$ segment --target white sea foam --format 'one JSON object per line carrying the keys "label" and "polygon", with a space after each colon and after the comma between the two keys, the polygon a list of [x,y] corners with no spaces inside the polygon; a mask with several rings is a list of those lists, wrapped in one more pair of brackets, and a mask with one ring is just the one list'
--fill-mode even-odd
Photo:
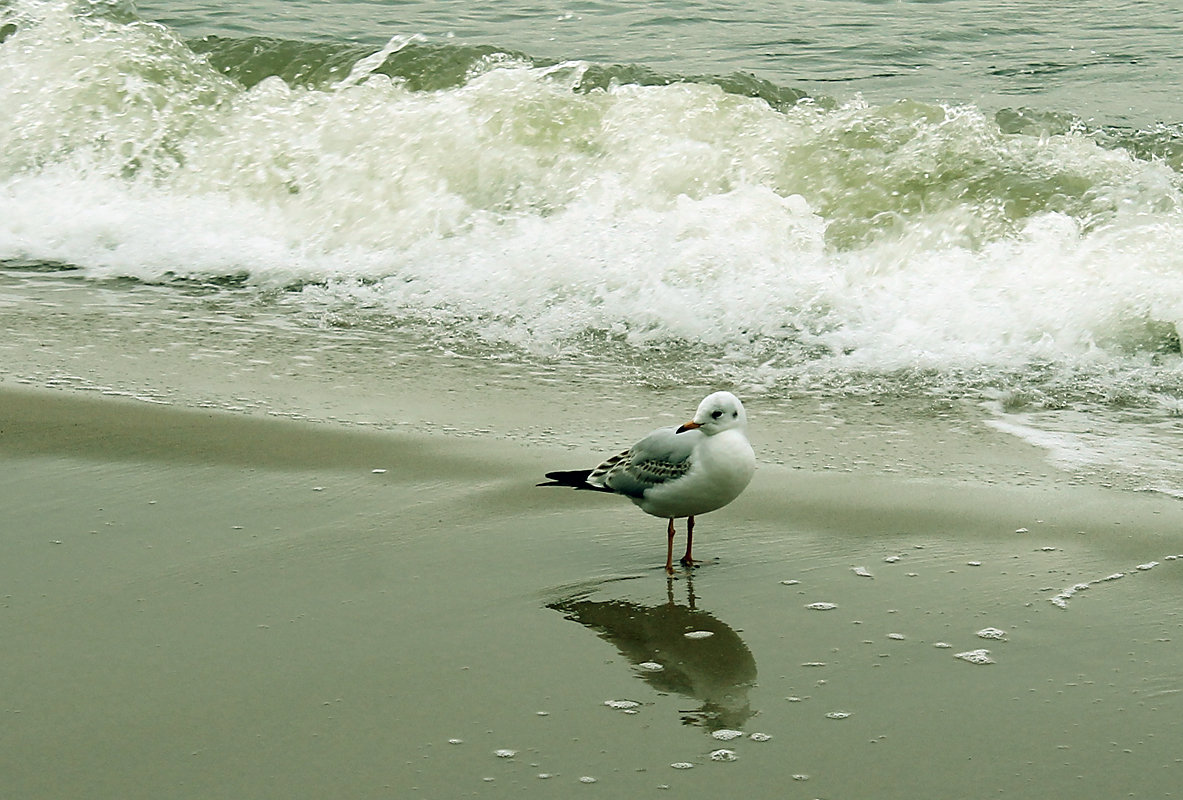
{"label": "white sea foam", "polygon": [[[481,333],[533,348],[552,347],[591,328],[637,341],[690,339],[754,354],[754,343],[787,339],[858,369],[935,368],[1120,352],[1183,320],[1183,293],[1178,284],[1183,225],[1167,212],[1180,198],[1170,171],[1097,146],[1084,136],[1005,137],[975,108],[849,106],[829,113],[806,106],[783,113],[709,85],[619,86],[608,91],[572,92],[582,67],[490,69],[455,89],[416,93],[359,63],[354,75],[326,88],[293,88],[272,77],[246,90],[221,76],[162,28],[73,17],[52,2],[3,49],[4,66],[19,76],[4,98],[0,255],[71,262],[95,276],[244,275],[262,285],[315,282],[309,301],[373,305],[401,315],[439,312],[478,323]],[[1056,181],[1086,184],[1077,216],[1050,209],[1010,221],[995,206],[1009,201],[1007,179],[1043,171]],[[913,209],[899,190],[931,171],[964,170],[977,161],[986,194],[976,202],[937,180],[927,189],[929,213]],[[856,129],[881,130],[903,141],[857,150],[841,144]]]}

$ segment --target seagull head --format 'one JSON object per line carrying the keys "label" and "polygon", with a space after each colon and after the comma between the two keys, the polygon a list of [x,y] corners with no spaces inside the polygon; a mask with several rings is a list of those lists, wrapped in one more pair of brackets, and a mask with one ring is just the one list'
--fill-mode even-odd
{"label": "seagull head", "polygon": [[692,420],[679,427],[675,433],[698,429],[707,436],[735,428],[744,429],[747,423],[745,410],[739,399],[730,392],[720,391],[707,396],[700,404]]}

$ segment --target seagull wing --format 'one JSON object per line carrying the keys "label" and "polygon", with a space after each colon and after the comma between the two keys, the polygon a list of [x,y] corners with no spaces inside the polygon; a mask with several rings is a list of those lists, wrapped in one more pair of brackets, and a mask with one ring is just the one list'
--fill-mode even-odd
{"label": "seagull wing", "polygon": [[628,450],[608,459],[592,470],[587,479],[588,484],[602,486],[635,499],[641,499],[649,489],[684,476],[692,466],[695,447],[703,435],[695,430],[677,434],[675,427],[656,429]]}

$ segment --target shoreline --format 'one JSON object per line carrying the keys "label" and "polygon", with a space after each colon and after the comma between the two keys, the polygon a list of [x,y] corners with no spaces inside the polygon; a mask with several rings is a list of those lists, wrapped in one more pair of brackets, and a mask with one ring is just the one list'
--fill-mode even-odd
{"label": "shoreline", "polygon": [[[632,519],[631,528],[655,527],[652,520],[618,498],[588,498],[556,490],[529,492],[546,469],[576,466],[597,457],[594,452],[574,453],[567,448],[488,437],[376,430],[350,424],[296,420],[231,411],[183,408],[95,394],[0,385],[0,458],[43,457],[100,462],[201,466],[289,472],[368,474],[389,482],[468,482],[496,496],[497,486],[523,492],[527,505],[560,513],[565,509],[598,510]],[[1025,528],[1060,535],[1103,531],[1125,525],[1152,537],[1169,537],[1176,529],[1169,520],[1183,519],[1183,509],[1175,498],[1165,495],[1066,483],[999,484],[993,478],[974,482],[962,475],[946,480],[876,472],[798,469],[761,461],[752,486],[724,515],[762,521],[785,520],[795,529],[848,531],[869,514],[881,518],[887,531],[942,528],[997,534]]]}
{"label": "shoreline", "polygon": [[[1113,786],[1175,787],[1180,768],[1167,751],[1183,732],[1176,706],[1183,658],[1167,641],[1183,639],[1178,597],[1183,583],[1183,510],[1168,499],[1085,486],[1011,486],[761,466],[751,488],[731,506],[702,518],[695,535],[702,568],[663,575],[663,525],[619,499],[534,487],[543,470],[586,458],[586,452],[503,439],[383,431],[0,386],[0,468],[15,477],[0,487],[7,520],[0,574],[0,634],[8,646],[0,677],[8,687],[0,769],[12,794],[26,798],[241,797],[563,796],[588,776],[617,796],[648,796],[666,785],[693,799],[788,786],[805,774],[818,796],[854,796],[871,781],[882,798],[939,797],[951,783],[1051,797],[1069,774],[1101,774]],[[954,655],[986,648],[995,664],[973,667]],[[719,726],[740,728],[746,737],[729,743],[711,736]],[[713,650],[695,647],[687,629],[712,632]],[[723,748],[738,754],[736,764],[716,763],[709,754]],[[985,641],[978,632],[993,626],[1005,639]],[[1135,753],[1111,759],[1108,741]],[[1133,702],[1150,682],[1157,700]],[[888,786],[875,777],[905,766]],[[1008,734],[967,738],[966,729]]]}
{"label": "shoreline", "polygon": [[[0,387],[115,399],[124,398],[173,409],[222,410],[245,416],[315,422],[367,430],[437,435],[474,442],[511,441],[538,451],[551,450],[602,457],[659,425],[681,423],[702,396],[718,388],[729,388],[743,399],[752,421],[750,434],[760,462],[807,472],[911,476],[927,480],[1039,487],[1086,484],[1134,489],[1158,486],[1152,470],[1171,458],[1172,438],[1152,441],[1155,427],[1105,418],[1029,419],[1021,413],[1004,417],[977,400],[923,396],[890,398],[783,396],[753,387],[699,384],[627,363],[539,359],[483,347],[451,349],[418,331],[397,326],[324,327],[311,317],[288,318],[285,306],[253,305],[244,297],[227,297],[228,307],[209,306],[209,298],[143,284],[108,284],[47,274],[7,271],[0,282],[24,302],[9,314],[14,335],[0,347],[7,370]],[[1161,469],[1164,489],[1174,484],[1173,468]],[[1071,459],[1071,448],[1079,447],[1087,458]]]}

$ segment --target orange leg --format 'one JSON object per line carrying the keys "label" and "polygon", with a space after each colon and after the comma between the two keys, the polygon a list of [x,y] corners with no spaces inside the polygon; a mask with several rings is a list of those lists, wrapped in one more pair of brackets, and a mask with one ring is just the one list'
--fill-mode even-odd
{"label": "orange leg", "polygon": [[675,533],[673,517],[668,520],[667,558],[666,567],[667,574],[673,574],[672,558],[673,546]]}
{"label": "orange leg", "polygon": [[681,564],[688,567],[694,565],[694,560],[692,557],[692,542],[694,523],[694,517],[690,515],[687,519],[687,545],[685,553],[680,560]]}

